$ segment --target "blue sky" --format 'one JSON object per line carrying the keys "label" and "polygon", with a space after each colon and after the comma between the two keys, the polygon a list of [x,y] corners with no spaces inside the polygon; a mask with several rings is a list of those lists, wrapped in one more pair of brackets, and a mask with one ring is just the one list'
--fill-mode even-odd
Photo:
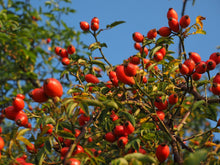
{"label": "blue sky", "polygon": [[[113,23],[111,22],[122,20],[127,22],[108,31],[104,31],[99,37],[100,40],[107,43],[108,48],[103,50],[108,59],[114,64],[118,64],[130,56],[138,52],[133,47],[134,42],[132,39],[132,33],[136,31],[146,35],[149,30],[153,28],[158,29],[163,26],[168,26],[168,22],[166,16],[167,12],[170,7],[174,8],[180,16],[183,2],[182,0],[155,0],[149,1],[144,0],[130,1],[132,0],[124,1],[120,0],[116,2],[112,1],[94,0],[95,1],[87,0],[81,1],[73,1],[73,8],[77,10],[73,18],[69,19],[75,28],[79,30],[79,21],[89,21],[94,17],[98,17],[100,20],[100,28],[104,28],[108,24]],[[219,18],[220,14],[219,8],[220,4],[220,0],[214,0],[210,1],[206,0],[196,0],[195,6],[192,6],[192,1],[188,1],[185,13],[191,17],[191,24],[195,22],[196,17],[199,15],[206,17],[204,24],[204,29],[208,33],[205,35],[200,34],[191,36],[185,40],[186,48],[187,52],[193,51],[198,53],[202,56],[202,60],[207,60],[212,52],[217,51],[216,46],[220,44],[220,39],[219,41],[220,34],[219,30],[220,24]],[[89,44],[94,41],[88,34],[81,37],[83,41]],[[172,50],[177,52],[177,43]]]}

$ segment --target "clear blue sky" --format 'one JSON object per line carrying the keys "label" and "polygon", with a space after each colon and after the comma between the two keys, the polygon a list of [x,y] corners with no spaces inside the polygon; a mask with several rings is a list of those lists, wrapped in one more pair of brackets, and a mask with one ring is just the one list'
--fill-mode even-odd
{"label": "clear blue sky", "polygon": [[[118,64],[130,56],[138,52],[133,47],[134,42],[132,39],[132,33],[136,31],[141,32],[145,36],[150,29],[154,28],[158,29],[163,26],[168,26],[168,22],[166,16],[167,11],[171,7],[175,9],[180,16],[183,0],[138,0],[134,1],[130,0],[125,1],[119,0],[120,1],[87,0],[79,1],[73,1],[73,6],[76,10],[74,17],[69,19],[76,29],[79,29],[79,21],[89,21],[95,16],[100,19],[100,28],[104,28],[108,24],[120,20],[126,21],[126,23],[119,26],[108,31],[103,32],[99,37],[101,41],[107,43],[108,48],[103,51],[112,64]],[[217,51],[216,46],[220,44],[220,29],[219,31],[220,23],[220,9],[219,11],[220,4],[220,0],[196,0],[195,6],[192,6],[192,0],[188,0],[185,12],[185,14],[189,15],[191,19],[191,23],[195,23],[196,16],[200,15],[206,17],[204,24],[204,29],[208,33],[205,35],[197,34],[199,35],[190,36],[186,41],[186,51],[189,52],[193,51],[198,53],[202,56],[202,60],[207,60],[212,52]],[[93,40],[89,35],[86,35],[81,37],[86,43],[90,44]],[[173,51],[177,51],[177,47],[173,47]]]}

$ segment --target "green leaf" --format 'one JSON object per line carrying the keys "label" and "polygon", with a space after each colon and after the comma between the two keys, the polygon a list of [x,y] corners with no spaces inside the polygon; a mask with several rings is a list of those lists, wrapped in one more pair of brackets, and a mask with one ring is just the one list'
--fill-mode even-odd
{"label": "green leaf", "polygon": [[161,46],[157,46],[153,48],[150,52],[149,57],[152,58],[153,58],[154,54],[163,47]]}
{"label": "green leaf", "polygon": [[79,100],[83,103],[91,106],[98,106],[102,107],[103,105],[103,103],[97,100],[87,99],[86,99]]}
{"label": "green leaf", "polygon": [[57,132],[58,136],[60,136],[67,139],[75,140],[75,138],[74,134],[64,130],[60,130]]}
{"label": "green leaf", "polygon": [[167,60],[171,61],[175,59],[172,55],[166,54],[165,59],[169,59]]}
{"label": "green leaf", "polygon": [[26,145],[31,146],[32,145],[30,141],[29,140],[22,136],[19,136],[15,139],[21,141]]}
{"label": "green leaf", "polygon": [[192,107],[192,111],[193,111],[199,107],[201,108],[205,102],[204,100],[200,100],[200,101],[195,102]]}
{"label": "green leaf", "polygon": [[89,114],[89,110],[88,105],[84,104],[79,104],[79,105],[83,110],[88,117]]}
{"label": "green leaf", "polygon": [[150,163],[154,163],[158,162],[154,159],[155,158],[151,156],[146,154],[138,153],[130,153],[132,154],[127,154],[124,158],[129,161],[133,159],[136,159],[144,163],[147,163],[145,162]]}
{"label": "green leaf", "polygon": [[[70,103],[74,101],[73,98],[66,98],[62,100],[62,106],[66,106],[65,105]],[[70,88],[70,90],[71,90],[71,89]]]}
{"label": "green leaf", "polygon": [[90,44],[88,48],[89,50],[94,51],[96,49],[102,48],[101,47],[101,46],[100,42],[97,42]]}
{"label": "green leaf", "polygon": [[49,137],[50,136],[44,136],[45,133],[41,133],[39,134],[38,134],[37,138],[34,144],[35,144],[36,149],[37,148],[41,145],[45,143],[45,141],[47,141]]}
{"label": "green leaf", "polygon": [[66,112],[68,117],[71,118],[73,114],[74,109],[75,109],[78,104],[79,103],[72,102],[67,106],[66,110],[68,110]]}
{"label": "green leaf", "polygon": [[44,147],[43,146],[40,150],[40,151],[37,152],[36,160],[36,164],[41,165],[42,165],[44,158],[45,154],[46,155]]}
{"label": "green leaf", "polygon": [[28,128],[24,129],[22,129],[17,133],[17,137],[22,136],[28,131],[30,131],[30,129]]}
{"label": "green leaf", "polygon": [[106,28],[112,28],[123,23],[125,23],[125,21],[116,21],[112,23],[111,24],[106,26]]}
{"label": "green leaf", "polygon": [[157,92],[152,92],[151,91],[150,96],[154,97],[152,96],[163,96],[167,95],[163,92],[161,91],[155,91]]}
{"label": "green leaf", "polygon": [[107,100],[104,102],[103,103],[105,106],[113,108],[118,109],[118,106],[116,102],[112,100]]}
{"label": "green leaf", "polygon": [[67,93],[67,94],[76,93],[81,93],[83,91],[81,89],[77,88],[72,88],[68,90]]}
{"label": "green leaf", "polygon": [[171,67],[173,68],[169,70],[169,75],[173,73],[175,73],[175,71],[180,67],[178,66],[173,66],[175,67]]}
{"label": "green leaf", "polygon": [[121,111],[119,112],[119,116],[124,116],[127,120],[131,122],[131,124],[135,127],[136,124],[134,116],[127,112]]}
{"label": "green leaf", "polygon": [[107,44],[105,43],[101,43],[100,46],[102,47],[106,47],[107,49]]}
{"label": "green leaf", "polygon": [[63,78],[64,75],[69,74],[69,71],[68,70],[64,70],[60,75],[60,79]]}
{"label": "green leaf", "polygon": [[145,129],[155,129],[155,124],[147,122],[148,123],[145,123],[141,124],[141,128],[144,130]]}
{"label": "green leaf", "polygon": [[11,130],[10,139],[11,139],[15,140],[17,135],[17,132],[19,127],[15,127]]}
{"label": "green leaf", "polygon": [[205,109],[205,113],[204,116],[209,119],[215,121],[217,121],[217,113],[218,109],[215,105],[209,104],[208,105]]}
{"label": "green leaf", "polygon": [[44,124],[51,124],[56,125],[56,123],[52,117],[48,116],[44,118]]}
{"label": "green leaf", "polygon": [[52,152],[52,147],[50,139],[48,139],[45,143],[44,147],[46,152],[48,153],[46,154],[51,154]]}
{"label": "green leaf", "polygon": [[95,64],[99,65],[100,64],[105,65],[102,61],[98,60],[91,60],[90,62],[91,64]]}
{"label": "green leaf", "polygon": [[128,143],[130,146],[129,148],[131,148],[131,147],[136,150],[138,151],[140,147],[141,140],[139,139],[135,139],[133,140]]}
{"label": "green leaf", "polygon": [[154,70],[154,66],[158,65],[156,64],[158,63],[155,63],[151,65],[147,68],[148,72],[152,70]]}
{"label": "green leaf", "polygon": [[157,78],[153,77],[152,77],[148,79],[148,83],[151,83],[157,80]]}
{"label": "green leaf", "polygon": [[126,159],[122,158],[119,158],[112,160],[110,164],[113,165],[128,165],[128,161]]}
{"label": "green leaf", "polygon": [[200,80],[202,81],[198,81],[197,86],[198,87],[203,86],[201,85],[209,84],[211,82],[208,80]]}
{"label": "green leaf", "polygon": [[142,165],[144,164],[140,161],[136,159],[132,159],[129,163],[133,165]]}
{"label": "green leaf", "polygon": [[45,3],[46,7],[47,5],[51,6],[51,1],[46,1]]}
{"label": "green leaf", "polygon": [[65,22],[62,20],[61,21],[61,22],[64,27],[64,28],[68,30],[69,29]]}
{"label": "green leaf", "polygon": [[105,65],[102,61],[98,60],[91,60],[91,64],[95,64],[98,65],[104,72],[106,70]]}
{"label": "green leaf", "polygon": [[193,153],[190,153],[188,157],[184,160],[184,165],[200,165],[202,162],[203,161],[206,159],[208,152],[204,149],[200,150],[199,150]]}

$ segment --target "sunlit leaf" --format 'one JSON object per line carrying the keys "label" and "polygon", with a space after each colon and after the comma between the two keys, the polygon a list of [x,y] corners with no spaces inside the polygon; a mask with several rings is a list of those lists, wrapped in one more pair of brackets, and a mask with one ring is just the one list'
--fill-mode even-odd
{"label": "sunlit leaf", "polygon": [[16,138],[16,140],[21,141],[26,145],[31,146],[32,145],[30,141],[24,137],[22,136],[20,136]]}
{"label": "sunlit leaf", "polygon": [[96,49],[102,48],[101,47],[101,46],[100,42],[97,42],[90,44],[88,48],[89,50],[94,51]]}
{"label": "sunlit leaf", "polygon": [[22,136],[28,131],[30,131],[30,129],[28,128],[24,129],[19,130],[18,134],[17,132],[17,137]]}
{"label": "sunlit leaf", "polygon": [[113,108],[118,109],[118,106],[116,102],[112,100],[107,100],[104,102],[103,103],[105,106]]}
{"label": "sunlit leaf", "polygon": [[66,109],[66,112],[68,117],[72,117],[74,109],[75,109],[78,104],[78,103],[71,102],[70,105],[69,103]]}
{"label": "sunlit leaf", "polygon": [[111,165],[128,165],[128,161],[126,159],[122,158],[119,158],[115,159],[111,161]]}
{"label": "sunlit leaf", "polygon": [[151,156],[147,154],[137,153],[129,153],[131,154],[127,154],[124,158],[129,161],[132,159],[136,159],[144,163],[147,163],[145,162],[150,163],[156,163],[157,162],[154,157]]}

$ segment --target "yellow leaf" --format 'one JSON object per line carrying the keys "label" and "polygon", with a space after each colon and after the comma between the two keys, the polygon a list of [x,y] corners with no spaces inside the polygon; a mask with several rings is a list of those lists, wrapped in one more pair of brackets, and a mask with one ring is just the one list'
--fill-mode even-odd
{"label": "yellow leaf", "polygon": [[30,129],[28,128],[26,129],[22,129],[18,132],[17,137],[22,136],[28,131],[30,131]]}
{"label": "yellow leaf", "polygon": [[196,23],[200,25],[201,29],[203,29],[203,25],[202,20],[205,20],[206,18],[202,16],[197,16],[196,19]]}
{"label": "yellow leaf", "polygon": [[52,56],[48,58],[48,61],[50,61],[55,57],[53,56]]}
{"label": "yellow leaf", "polygon": [[154,92],[158,90],[157,86],[153,86],[153,88],[152,92]]}
{"label": "yellow leaf", "polygon": [[[203,29],[203,24],[202,20],[205,20],[206,18],[202,16],[197,16],[196,19],[196,23],[189,27],[185,29],[185,32],[184,30],[183,35],[188,36],[188,35],[201,34],[206,34],[206,33]],[[190,33],[188,32],[192,29],[190,28],[193,28],[197,30],[194,32]]]}
{"label": "yellow leaf", "polygon": [[31,146],[32,145],[30,141],[22,136],[20,136],[15,139],[21,141],[26,145]]}
{"label": "yellow leaf", "polygon": [[145,122],[149,119],[149,117],[145,117],[145,118],[140,119],[140,124],[144,123]]}

